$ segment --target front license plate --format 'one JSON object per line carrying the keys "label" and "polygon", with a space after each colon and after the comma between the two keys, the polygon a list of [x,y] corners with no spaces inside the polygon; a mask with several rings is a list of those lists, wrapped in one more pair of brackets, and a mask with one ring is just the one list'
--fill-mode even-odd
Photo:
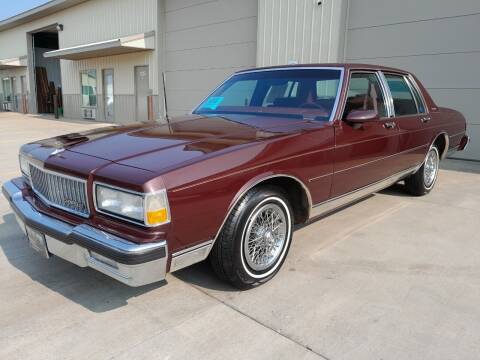
{"label": "front license plate", "polygon": [[44,234],[38,231],[27,226],[26,228],[27,236],[30,246],[36,251],[43,257],[48,259],[49,255]]}

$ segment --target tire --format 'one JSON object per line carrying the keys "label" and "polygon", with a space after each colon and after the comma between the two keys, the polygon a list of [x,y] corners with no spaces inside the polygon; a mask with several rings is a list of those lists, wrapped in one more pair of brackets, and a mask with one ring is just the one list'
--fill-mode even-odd
{"label": "tire", "polygon": [[433,188],[437,180],[440,158],[438,147],[436,145],[432,145],[428,152],[424,162],[420,168],[417,172],[405,179],[405,183],[407,191],[413,195],[418,196],[422,196],[428,194]]}
{"label": "tire", "polygon": [[[237,203],[225,223],[221,232],[214,245],[209,257],[215,273],[222,279],[242,290],[252,288],[262,284],[274,277],[281,267],[288,253],[292,237],[293,219],[293,213],[287,197],[281,189],[273,186],[266,186],[252,189]],[[275,221],[266,221],[274,217]]]}

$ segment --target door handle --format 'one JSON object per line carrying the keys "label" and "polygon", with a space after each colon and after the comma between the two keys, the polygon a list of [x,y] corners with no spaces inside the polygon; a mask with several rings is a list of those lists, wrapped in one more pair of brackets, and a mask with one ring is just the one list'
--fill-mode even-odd
{"label": "door handle", "polygon": [[392,121],[390,122],[386,122],[383,124],[384,128],[389,129],[394,129],[396,125],[396,123]]}
{"label": "door handle", "polygon": [[423,123],[426,123],[430,121],[431,119],[431,117],[429,116],[424,116],[426,117],[422,117],[421,120]]}

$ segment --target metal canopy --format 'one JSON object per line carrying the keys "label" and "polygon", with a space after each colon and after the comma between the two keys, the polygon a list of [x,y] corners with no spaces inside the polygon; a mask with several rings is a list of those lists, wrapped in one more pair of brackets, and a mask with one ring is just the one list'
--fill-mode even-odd
{"label": "metal canopy", "polygon": [[139,34],[110,40],[92,43],[46,52],[42,55],[46,58],[76,60],[123,54],[142,51],[155,50],[155,34],[153,30],[152,32]]}

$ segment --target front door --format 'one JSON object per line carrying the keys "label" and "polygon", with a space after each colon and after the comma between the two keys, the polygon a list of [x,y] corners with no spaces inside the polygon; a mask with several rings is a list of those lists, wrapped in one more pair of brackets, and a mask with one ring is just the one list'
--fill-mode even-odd
{"label": "front door", "polygon": [[113,69],[103,69],[103,90],[104,112],[105,120],[109,122],[114,122],[114,94]]}
{"label": "front door", "polygon": [[148,66],[136,66],[135,69],[135,83],[136,105],[136,121],[148,121],[148,97],[151,92],[149,85],[149,70]]}
{"label": "front door", "polygon": [[[398,168],[394,155],[399,151],[399,130],[390,115],[386,101],[387,97],[380,78],[380,74],[376,72],[355,71],[350,73],[347,97],[345,102],[342,120],[336,122],[335,131],[335,156],[334,175],[331,198],[334,198],[356,190],[393,175]],[[350,123],[345,119],[352,110],[373,110],[378,113],[379,119],[358,124]]]}

